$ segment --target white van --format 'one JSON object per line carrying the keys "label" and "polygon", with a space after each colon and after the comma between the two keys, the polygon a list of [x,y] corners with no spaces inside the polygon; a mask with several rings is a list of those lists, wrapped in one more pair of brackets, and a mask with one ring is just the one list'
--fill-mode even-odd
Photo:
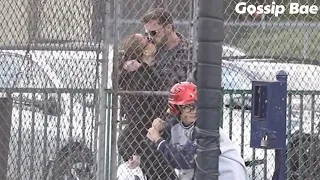
{"label": "white van", "polygon": [[12,114],[10,121],[10,134],[6,133],[6,138],[10,138],[7,156],[8,158],[6,178],[11,179],[39,180],[45,177],[48,179],[62,179],[68,177],[85,177],[93,176],[94,158],[94,152],[96,152],[98,106],[97,101],[94,101],[98,94],[97,87],[99,83],[99,75],[97,75],[97,67],[99,67],[99,60],[95,52],[58,51],[31,51],[26,54],[26,51],[0,51],[0,79],[1,97],[9,99],[13,103]]}

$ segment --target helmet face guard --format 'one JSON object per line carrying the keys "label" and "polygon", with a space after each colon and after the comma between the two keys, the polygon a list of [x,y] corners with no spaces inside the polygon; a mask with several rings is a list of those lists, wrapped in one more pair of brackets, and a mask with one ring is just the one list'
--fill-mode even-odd
{"label": "helmet face guard", "polygon": [[195,103],[197,99],[197,86],[190,82],[182,82],[176,84],[171,88],[169,96],[169,100],[168,104],[170,113],[171,113],[175,115],[179,115],[181,112],[180,108],[177,107]]}

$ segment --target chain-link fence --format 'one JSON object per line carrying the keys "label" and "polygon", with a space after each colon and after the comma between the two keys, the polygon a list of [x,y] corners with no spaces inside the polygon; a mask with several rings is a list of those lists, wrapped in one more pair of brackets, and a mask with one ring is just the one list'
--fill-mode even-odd
{"label": "chain-link fence", "polygon": [[[147,135],[155,118],[171,119],[172,115],[168,113],[168,91],[174,83],[191,79],[197,57],[197,30],[198,0],[123,0],[115,1],[87,0],[83,1],[53,0],[38,1],[34,0],[1,1],[0,14],[0,87],[1,91],[0,114],[0,153],[0,179],[102,179],[128,177],[155,179],[176,179],[179,174],[173,167],[174,162],[167,160],[177,154],[164,156],[151,141],[158,137]],[[224,1],[224,15],[225,19],[222,70],[223,103],[221,125],[243,157],[250,179],[271,179],[275,166],[273,150],[254,149],[250,147],[251,95],[251,81],[256,79],[261,80],[274,80],[276,73],[280,70],[286,70],[289,75],[288,87],[287,132],[287,179],[320,179],[319,138],[319,97],[320,93],[318,49],[319,31],[319,15],[305,14],[293,15],[286,12],[278,17],[271,14],[247,13],[240,15],[234,11],[240,0]],[[289,3],[307,4],[320,6],[319,2],[308,0],[292,1],[284,0],[277,3],[288,7]],[[254,0],[246,3],[256,5],[272,5],[272,0]],[[164,131],[162,135],[165,140],[175,135]],[[168,11],[147,11],[158,6]],[[189,137],[188,132],[184,130],[181,137]]]}
{"label": "chain-link fence", "polygon": [[[116,18],[119,21],[117,29],[120,37],[118,66],[120,69],[118,78],[120,95],[120,115],[121,119],[120,126],[121,128],[117,145],[119,154],[125,162],[120,165],[118,169],[118,175],[121,180],[127,176],[137,176],[143,178],[140,174],[136,173],[131,175],[127,171],[126,165],[139,161],[135,158],[140,158],[141,164],[140,166],[143,173],[148,179],[178,179],[174,169],[163,155],[152,147],[152,140],[147,138],[148,130],[152,125],[152,121],[158,117],[165,119],[167,108],[167,95],[168,91],[176,82],[180,82],[186,80],[187,74],[191,70],[192,64],[192,45],[189,41],[194,40],[195,30],[193,22],[195,9],[193,1],[180,0],[178,1],[118,1],[115,7],[122,10]],[[152,10],[148,11],[151,7],[166,8],[166,12],[162,9]],[[141,157],[131,156],[135,154]],[[164,136],[169,136],[165,132]],[[133,65],[140,66],[137,68]]]}
{"label": "chain-link fence", "polygon": [[[287,123],[287,179],[319,179],[319,159],[315,156],[319,150],[319,125],[317,100],[319,93],[317,76],[319,72],[317,54],[318,56],[318,16],[309,14],[299,15],[292,15],[285,13],[277,17],[255,13],[247,13],[240,15],[235,12],[235,6],[241,1],[224,1],[225,35],[223,48],[222,81],[224,100],[222,110],[223,117],[221,121],[223,130],[228,133],[231,140],[240,149],[240,153],[244,160],[251,179],[271,179],[275,168],[275,157],[274,150],[267,150],[250,148],[251,95],[251,80],[275,80],[276,73],[280,70],[285,70],[289,73]],[[151,127],[152,120],[159,116],[165,118],[166,103],[167,97],[163,95],[163,104],[160,96],[169,90],[180,70],[190,70],[188,61],[194,62],[197,56],[195,39],[197,34],[196,24],[197,10],[197,1],[152,1],[148,2],[140,1],[120,1],[117,7],[123,11],[117,16],[119,24],[117,28],[120,39],[119,44],[120,56],[119,90],[121,91],[120,104],[121,127],[126,126],[119,129],[120,134],[118,144],[119,155],[130,163],[130,154],[136,153],[141,155],[141,167],[146,176],[152,179],[159,177],[166,179],[171,179],[169,173],[173,172],[162,158],[159,166],[155,160],[152,153],[147,152],[148,147],[144,142],[148,142],[147,129]],[[163,7],[172,14],[174,31],[181,33],[188,41],[188,50],[167,50],[176,37],[168,35],[161,40],[167,40],[167,43],[157,41],[164,31],[163,27],[167,28],[171,24],[170,18],[163,25],[158,18],[158,23],[165,26],[157,26],[150,21],[145,21],[149,15],[145,14],[151,7]],[[156,46],[156,51],[151,60],[143,56],[149,56],[148,51],[154,52],[152,47],[145,46],[142,37],[139,41],[139,35],[131,36],[133,34],[146,32]],[[128,67],[124,67],[121,60],[126,61],[134,59],[138,59],[147,66],[132,72],[128,72]],[[261,5],[271,5],[273,1],[250,1],[246,4]],[[295,1],[301,5],[318,5],[316,1]],[[282,1],[277,3],[287,7],[294,1]],[[125,175],[121,164],[117,175]],[[179,62],[182,51],[184,55],[184,63]],[[183,76],[178,81],[186,80],[187,76]],[[141,152],[138,147],[143,147]],[[176,58],[172,62],[172,57]]]}
{"label": "chain-link fence", "polygon": [[[320,175],[319,173],[320,161],[316,155],[319,151],[319,128],[320,126],[318,117],[319,101],[319,82],[317,77],[319,72],[319,59],[317,59],[319,51],[317,49],[319,35],[318,34],[319,28],[318,24],[319,16],[310,14],[288,14],[290,3],[298,3],[300,6],[305,5],[312,5],[319,6],[319,2],[313,1],[287,1],[275,2],[279,5],[283,5],[288,9],[277,18],[272,14],[247,13],[240,15],[235,12],[235,7],[240,1],[225,2],[225,14],[226,22],[225,31],[226,35],[225,40],[225,44],[230,44],[238,48],[242,53],[240,58],[226,57],[222,67],[222,78],[223,86],[226,90],[225,98],[225,102],[223,124],[224,129],[228,131],[233,142],[240,144],[241,148],[241,153],[247,162],[250,175],[252,179],[271,179],[275,166],[273,150],[250,149],[248,145],[249,141],[250,125],[251,113],[250,115],[251,92],[239,91],[239,89],[246,90],[251,90],[251,80],[255,79],[266,80],[275,80],[276,73],[281,70],[285,70],[288,74],[289,82],[288,80],[287,117],[287,179],[319,179]],[[271,5],[273,1],[248,1],[246,7],[251,4],[256,5]]]}
{"label": "chain-link fence", "polygon": [[[60,0],[56,1],[21,0],[16,1],[1,1],[0,14],[0,54],[1,126],[0,130],[1,134],[1,170],[0,179],[44,179],[48,180],[61,179],[96,179],[99,169],[104,169],[105,148],[99,142],[100,138],[104,142],[105,132],[98,132],[99,128],[105,125],[105,120],[99,120],[99,115],[107,112],[100,113],[99,106],[99,99],[106,98],[106,94],[102,97],[98,91],[101,84],[101,79],[102,42],[103,20],[99,14],[98,10],[105,7],[98,3],[90,0],[81,2]],[[97,157],[103,158],[97,162]]]}

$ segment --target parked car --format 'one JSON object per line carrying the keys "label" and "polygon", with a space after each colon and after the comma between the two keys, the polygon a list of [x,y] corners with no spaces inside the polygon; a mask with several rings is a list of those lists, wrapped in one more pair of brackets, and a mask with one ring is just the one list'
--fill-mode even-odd
{"label": "parked car", "polygon": [[223,48],[222,53],[222,57],[226,58],[231,57],[245,57],[246,55],[245,51],[241,49],[238,47],[236,47],[231,45],[225,44],[227,45],[223,45],[222,48]]}
{"label": "parked car", "polygon": [[[259,59],[249,61],[239,59],[230,61],[223,61],[222,66],[222,86],[225,90],[229,90],[229,94],[224,94],[223,123],[223,127],[229,134],[235,144],[239,144],[241,153],[248,165],[249,172],[252,179],[271,179],[274,169],[274,150],[255,149],[250,148],[250,133],[251,111],[251,84],[253,80],[262,80],[271,81],[275,80],[276,73],[281,70],[285,70],[288,74],[288,91],[294,94],[288,96],[287,103],[288,108],[287,115],[287,137],[294,137],[287,140],[288,147],[287,151],[298,153],[299,149],[297,139],[300,132],[301,139],[303,144],[310,143],[311,134],[313,134],[313,151],[316,151],[318,145],[314,142],[319,138],[319,122],[320,112],[318,99],[320,94],[320,79],[318,78],[320,74],[320,67],[315,65],[284,63],[278,63],[275,61],[262,61]],[[301,163],[297,165],[299,158],[292,153],[287,160],[293,161],[292,157],[296,157],[288,168],[292,175],[298,173],[298,168],[302,168]],[[301,153],[310,159],[313,159],[317,156],[311,154],[300,147]],[[248,92],[238,92],[243,90]],[[289,121],[291,125],[289,128]],[[315,162],[320,161],[316,159]]]}
{"label": "parked car", "polygon": [[97,124],[96,111],[97,104],[92,103],[95,92],[94,81],[98,81],[95,74],[96,54],[92,52],[40,51],[31,51],[27,54],[23,51],[0,51],[0,79],[1,97],[10,99],[13,104],[12,115],[9,121],[10,132],[3,138],[10,138],[10,142],[8,147],[6,147],[8,154],[7,173],[7,179],[15,179],[19,178],[27,180],[31,179],[35,180],[47,178],[47,180],[60,179],[84,178],[91,179],[94,168],[94,157],[93,153],[96,152],[96,139],[95,128]]}

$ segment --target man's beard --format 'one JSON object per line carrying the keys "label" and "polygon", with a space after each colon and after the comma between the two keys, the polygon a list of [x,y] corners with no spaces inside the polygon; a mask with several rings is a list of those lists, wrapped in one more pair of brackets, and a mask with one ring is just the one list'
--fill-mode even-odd
{"label": "man's beard", "polygon": [[168,36],[165,34],[162,38],[160,42],[158,43],[156,43],[157,50],[158,49],[160,49],[165,48],[165,47],[168,42]]}

